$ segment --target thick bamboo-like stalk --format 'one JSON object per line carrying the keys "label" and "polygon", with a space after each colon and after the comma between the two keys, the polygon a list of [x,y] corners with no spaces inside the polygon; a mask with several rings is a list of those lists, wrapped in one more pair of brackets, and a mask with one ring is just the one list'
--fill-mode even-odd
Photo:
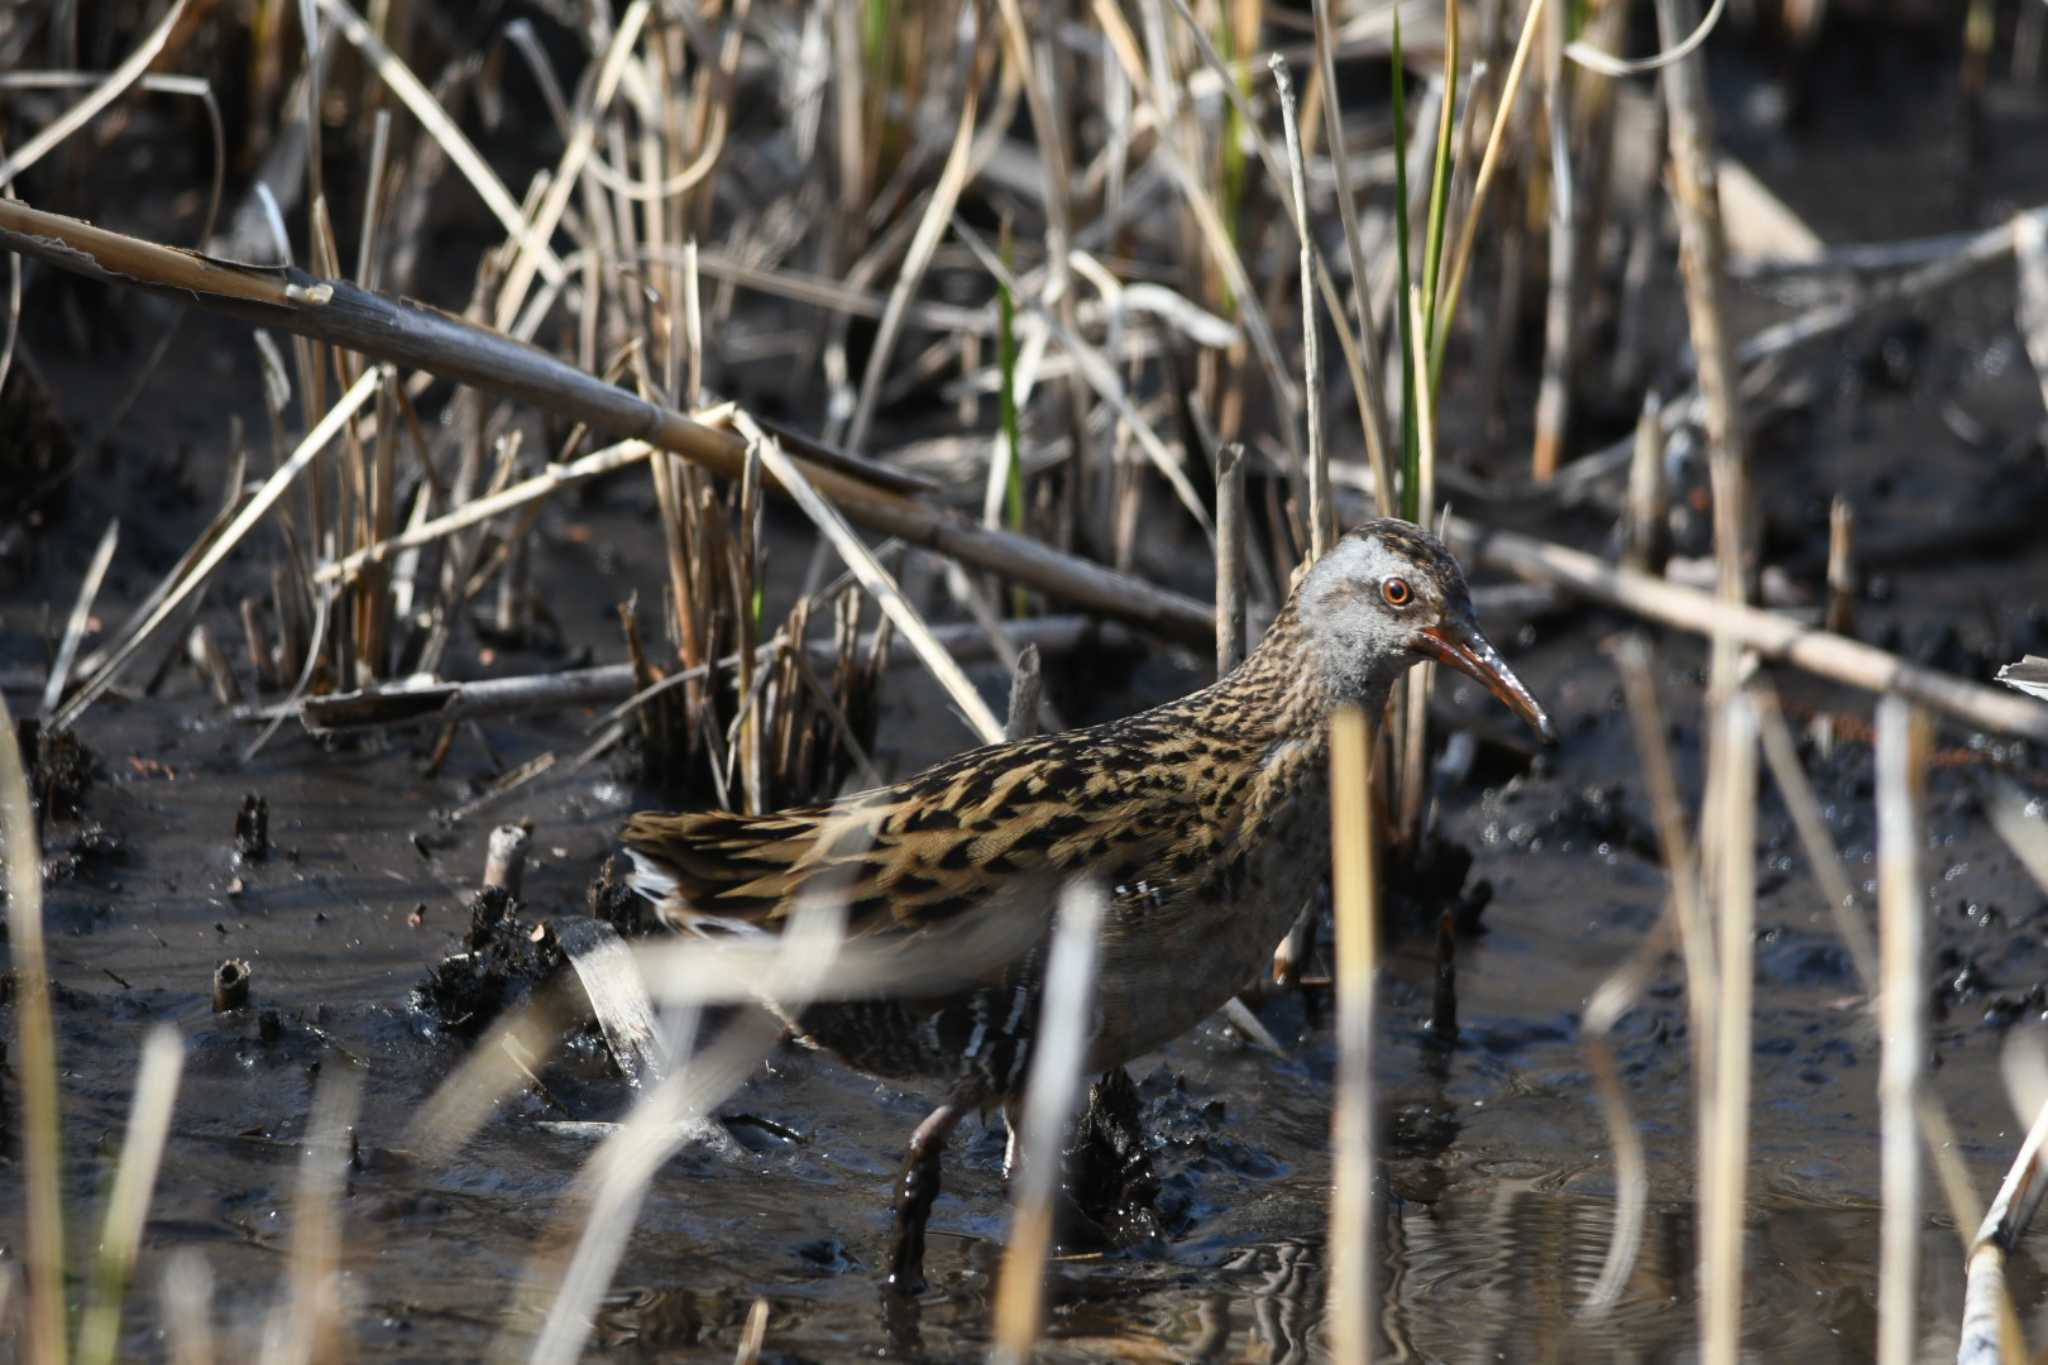
{"label": "thick bamboo-like stalk", "polygon": [[1332,880],[1336,927],[1338,1024],[1337,1094],[1333,1126],[1334,1187],[1330,1207],[1330,1267],[1327,1314],[1334,1357],[1348,1365],[1369,1365],[1377,1326],[1372,1309],[1375,1293],[1372,1259],[1372,1022],[1377,964],[1378,888],[1370,796],[1370,724],[1362,711],[1347,706],[1332,716],[1331,755]]}
{"label": "thick bamboo-like stalk", "polygon": [[[516,399],[624,439],[640,439],[730,479],[743,477],[747,442],[734,432],[711,429],[680,413],[600,380],[540,350],[439,312],[287,268],[249,268],[145,241],[0,199],[0,246],[101,281],[135,286],[261,325],[301,334]],[[852,521],[999,575],[1085,609],[1206,647],[1214,638],[1210,605],[1113,571],[1017,534],[983,527],[950,510],[927,505],[886,485],[897,481],[881,466],[813,450],[798,458],[810,482]]]}

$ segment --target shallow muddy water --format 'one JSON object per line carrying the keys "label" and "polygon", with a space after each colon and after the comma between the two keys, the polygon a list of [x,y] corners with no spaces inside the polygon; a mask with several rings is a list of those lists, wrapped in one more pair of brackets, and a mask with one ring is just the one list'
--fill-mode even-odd
{"label": "shallow muddy water", "polygon": [[[166,1019],[186,1037],[188,1064],[146,1234],[124,1349],[138,1359],[163,1354],[155,1286],[172,1251],[197,1248],[212,1268],[225,1343],[250,1354],[283,1283],[297,1169],[315,1087],[338,1067],[360,1074],[363,1104],[343,1194],[343,1261],[357,1353],[383,1360],[474,1358],[537,1329],[532,1256],[562,1238],[553,1219],[592,1143],[551,1123],[618,1116],[632,1096],[594,1046],[573,1048],[444,1164],[404,1149],[403,1128],[468,1050],[414,999],[428,968],[459,947],[492,824],[533,820],[526,918],[572,918],[638,795],[601,764],[554,772],[459,820],[484,784],[540,753],[581,748],[587,713],[485,722],[461,732],[443,768],[423,776],[429,731],[322,746],[288,726],[256,760],[188,669],[151,698],[101,701],[79,728],[102,767],[79,818],[50,825],[48,899],[74,1247],[109,1182],[145,1028]],[[1650,929],[1665,894],[1618,682],[1596,645],[1624,621],[1583,612],[1485,624],[1559,722],[1562,746],[1531,764],[1489,700],[1454,679],[1439,690],[1451,723],[1492,738],[1471,778],[1443,789],[1441,825],[1491,890],[1477,932],[1456,942],[1457,1035],[1432,1024],[1438,967],[1430,935],[1397,937],[1385,972],[1378,1043],[1378,1318],[1389,1356],[1423,1360],[1689,1360],[1695,1338],[1694,1127],[1682,976],[1672,960],[1615,1040],[1651,1162],[1651,1214],[1633,1277],[1605,1316],[1583,1313],[1612,1225],[1615,1182],[1580,1034],[1586,997]],[[897,1156],[925,1101],[784,1046],[718,1110],[722,1122],[660,1170],[648,1193],[593,1341],[623,1358],[729,1358],[754,1300],[770,1302],[766,1359],[975,1358],[985,1349],[1006,1219],[1000,1127],[969,1124],[955,1143],[933,1220],[927,1296],[896,1303],[879,1290]],[[1871,640],[1976,677],[2048,640],[2048,467],[2035,440],[2041,393],[2011,325],[2012,291],[2003,265],[1891,330],[1866,329],[1797,362],[1808,398],[1758,437],[1778,561],[1811,585],[1832,492],[1857,501],[1871,579],[1861,626]],[[1155,1257],[1076,1254],[1056,1264],[1045,1359],[1306,1360],[1322,1356],[1332,1052],[1327,998],[1310,993],[1258,1006],[1288,1055],[1268,1056],[1217,1019],[1134,1067],[1170,1246]],[[1767,782],[1759,819],[1757,980],[1744,1334],[1757,1359],[1866,1361],[1873,1354],[1878,1236],[1877,1035],[1782,808]],[[2004,1037],[2048,1013],[2048,901],[1983,821],[1979,795],[1996,765],[2038,797],[2048,790],[2043,754],[1945,731],[1928,807],[1932,1086],[1949,1111],[1978,1196],[1988,1198],[2022,1138],[1998,1072]],[[32,707],[45,651],[108,516],[123,518],[124,543],[99,613],[110,620],[146,593],[205,520],[224,476],[223,412],[262,424],[244,330],[194,317],[130,430],[90,453],[56,528],[0,558],[0,669],[16,712]],[[2048,194],[2040,107],[2009,108],[1975,178],[1954,172],[1952,128],[1901,117],[1898,157],[1876,172],[1870,130],[1829,101],[1796,139],[1729,120],[1729,142],[1831,242],[1980,227]],[[534,566],[562,641],[547,654],[460,657],[471,676],[617,658],[613,603],[661,601],[660,536],[638,478],[580,493],[542,516]],[[1835,716],[1835,747],[1806,754],[1856,885],[1868,900],[1873,829],[1867,698],[1780,678],[1795,723]],[[1099,719],[1201,683],[1200,662],[1158,647],[1130,666],[1050,659],[1053,693],[1071,721]],[[878,759],[899,773],[971,742],[929,681],[902,667],[890,675]],[[1953,1356],[1963,1284],[1957,1229],[1936,1212],[1924,1221],[1919,1322],[1927,1361]],[[29,335],[67,426],[94,432],[112,379],[33,315]],[[1672,639],[1660,656],[1682,779],[1698,790],[1698,646]],[[0,1071],[0,1237],[10,1258],[21,1241],[14,1074]],[[1478,514],[1599,548],[1612,518],[1486,506]],[[202,617],[238,640],[230,605],[267,582],[267,550],[238,556]],[[786,601],[808,558],[807,532],[776,512],[771,597]],[[235,812],[250,791],[268,801],[272,853],[258,862],[235,858]],[[2048,1323],[2034,1236],[2015,1256],[2012,1288],[2035,1337]],[[208,1006],[213,969],[231,956],[253,965],[252,1005],[218,1016]],[[1783,301],[1745,291],[1745,322],[1782,316]],[[1477,445],[1458,425],[1454,375],[1446,445]],[[1504,478],[1519,456],[1463,464]],[[1004,680],[986,668],[974,677],[999,705]],[[1819,88],[1864,87],[1827,66]]]}

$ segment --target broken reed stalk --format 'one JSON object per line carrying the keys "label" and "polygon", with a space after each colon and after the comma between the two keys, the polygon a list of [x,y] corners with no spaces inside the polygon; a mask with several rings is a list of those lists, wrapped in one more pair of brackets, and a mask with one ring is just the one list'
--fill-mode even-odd
{"label": "broken reed stalk", "polygon": [[[1754,602],[1759,571],[1748,437],[1739,392],[1740,372],[1725,315],[1726,247],[1721,218],[1712,112],[1702,51],[1665,66],[1662,79],[1668,122],[1672,194],[1680,228],[1681,261],[1700,392],[1705,408],[1720,598],[1731,604]],[[1666,48],[1675,47],[1698,26],[1698,0],[1655,0],[1660,40]],[[1717,658],[1712,686],[1725,693],[1733,684],[1733,658]]]}
{"label": "broken reed stalk", "polygon": [[1929,732],[1925,716],[1898,695],[1887,695],[1878,702],[1876,725],[1877,876],[1879,903],[1881,980],[1878,1013],[1883,1049],[1878,1087],[1881,1112],[1883,1204],[1878,1294],[1877,1365],[1909,1365],[1916,1357],[1914,1321],[1917,1304],[1921,1183],[1918,1136],[1914,1115],[1926,1042],[1923,973],[1925,912],[1920,881],[1921,821]]}
{"label": "broken reed stalk", "polygon": [[1268,60],[1282,110],[1297,235],[1300,243],[1299,267],[1301,298],[1306,433],[1308,457],[1309,509],[1312,560],[1320,560],[1334,540],[1336,517],[1322,417],[1320,345],[1315,303],[1312,236],[1308,216],[1305,163],[1293,89],[1285,60],[1276,52]]}
{"label": "broken reed stalk", "polygon": [[1444,535],[1468,563],[1499,569],[1532,581],[1554,584],[1586,598],[1674,628],[1708,636],[1718,632],[1767,661],[1788,664],[1818,676],[1873,692],[1892,691],[1933,711],[1986,731],[2048,742],[2048,705],[1910,662],[1886,651],[1800,624],[1774,612],[1719,600],[1714,596],[1606,564],[1595,556],[1511,532],[1489,530],[1457,518],[1446,518]]}
{"label": "broken reed stalk", "polygon": [[[2023,1143],[1973,1237],[1968,1251],[1964,1304],[1957,1357],[1959,1365],[1998,1365],[2031,1359],[2004,1275],[2006,1256],[2025,1234],[2048,1183],[2048,1102],[2038,1108]],[[2016,1044],[2008,1042],[2008,1056]]]}
{"label": "broken reed stalk", "polygon": [[1100,928],[1108,903],[1099,884],[1074,881],[1064,890],[1053,931],[1040,1010],[1042,1030],[1034,1045],[1023,1108],[1010,1238],[997,1281],[991,1360],[1021,1365],[1030,1359],[1042,1322],[1046,1261],[1052,1246],[1054,1198],[1060,1185],[1063,1139],[1080,1089],[1089,1037]]}
{"label": "broken reed stalk", "polygon": [[56,1057],[42,908],[41,856],[26,767],[13,716],[0,693],[0,849],[5,855],[8,948],[14,977],[13,1006],[17,1049],[14,1069],[20,1094],[20,1168],[25,1190],[22,1264],[28,1281],[23,1357],[33,1365],[60,1365],[65,1356],[65,1302],[61,1160]]}
{"label": "broken reed stalk", "polygon": [[1348,1365],[1369,1365],[1375,1345],[1372,1196],[1373,1159],[1371,1050],[1377,956],[1378,908],[1377,862],[1370,796],[1371,733],[1368,718],[1357,708],[1345,706],[1332,715],[1331,744],[1332,879],[1337,959],[1337,1091],[1333,1121],[1333,1191],[1330,1208],[1330,1264],[1327,1316],[1334,1356]]}
{"label": "broken reed stalk", "polygon": [[100,1365],[118,1358],[122,1308],[141,1238],[175,1103],[183,1060],[183,1046],[174,1027],[158,1023],[145,1035],[113,1187],[109,1193],[95,1265],[91,1297],[80,1328],[77,1359],[85,1365]]}
{"label": "broken reed stalk", "polygon": [[[679,412],[602,381],[553,356],[448,315],[288,268],[256,268],[223,263],[30,208],[18,201],[0,200],[0,246],[101,281],[138,287],[258,324],[297,333],[523,402],[625,439],[641,439],[734,481],[743,477],[747,441],[733,432],[710,429]],[[1210,606],[1008,531],[993,530],[905,495],[901,476],[853,456],[827,456],[813,449],[800,460],[810,482],[851,520],[1111,618],[1131,622],[1194,645],[1212,643],[1213,621]]]}
{"label": "broken reed stalk", "polygon": [[1754,708],[1745,694],[1728,697],[1713,728],[1717,772],[1709,783],[1717,828],[1713,841],[1716,889],[1717,971],[1713,1010],[1715,1035],[1710,1081],[1713,1101],[1701,1118],[1707,1142],[1707,1161],[1700,1174],[1701,1356],[1708,1365],[1735,1365],[1740,1358],[1751,1062],[1751,1017],[1753,992],[1757,725]]}

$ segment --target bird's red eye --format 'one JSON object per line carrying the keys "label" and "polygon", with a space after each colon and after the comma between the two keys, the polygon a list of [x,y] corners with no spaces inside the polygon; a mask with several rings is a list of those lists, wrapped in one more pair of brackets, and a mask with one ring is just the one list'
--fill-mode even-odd
{"label": "bird's red eye", "polygon": [[1389,605],[1397,608],[1404,607],[1412,601],[1413,594],[1410,585],[1405,579],[1398,577],[1389,577],[1382,582],[1382,596]]}

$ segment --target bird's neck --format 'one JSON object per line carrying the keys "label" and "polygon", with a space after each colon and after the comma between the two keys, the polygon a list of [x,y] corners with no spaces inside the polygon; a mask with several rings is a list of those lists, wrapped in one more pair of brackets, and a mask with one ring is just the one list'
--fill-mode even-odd
{"label": "bird's neck", "polygon": [[1198,695],[1206,722],[1248,743],[1306,745],[1318,753],[1326,746],[1331,713],[1340,705],[1356,704],[1375,722],[1380,715],[1397,669],[1392,667],[1366,680],[1362,689],[1338,682],[1301,620],[1294,600],[1287,602],[1259,644],[1240,666]]}

